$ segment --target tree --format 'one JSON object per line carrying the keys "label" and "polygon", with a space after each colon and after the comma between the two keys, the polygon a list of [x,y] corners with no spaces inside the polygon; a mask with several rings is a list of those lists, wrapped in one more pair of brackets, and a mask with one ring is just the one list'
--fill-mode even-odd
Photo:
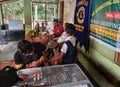
{"label": "tree", "polygon": [[4,21],[6,22],[11,19],[20,20],[22,20],[24,18],[23,9],[23,0],[19,0],[19,1],[8,3],[2,4],[3,13],[4,17]]}

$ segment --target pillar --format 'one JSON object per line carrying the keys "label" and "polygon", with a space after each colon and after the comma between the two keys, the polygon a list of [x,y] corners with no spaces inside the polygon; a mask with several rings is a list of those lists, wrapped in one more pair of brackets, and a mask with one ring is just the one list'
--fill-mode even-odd
{"label": "pillar", "polygon": [[64,2],[65,1],[61,0],[59,2],[60,6],[59,4],[59,12],[57,13],[61,13],[59,15],[59,19],[61,23],[63,23],[63,19],[64,15],[63,17],[64,9]]}
{"label": "pillar", "polygon": [[37,16],[38,12],[38,7],[39,6],[35,5],[35,21],[39,20],[38,19],[38,14]]}
{"label": "pillar", "polygon": [[32,13],[31,14],[32,9],[31,11],[32,7],[31,0],[24,0],[24,17],[25,25],[25,29],[26,33],[30,30],[32,29],[32,15],[31,17]]}
{"label": "pillar", "polygon": [[0,4],[0,17],[1,21],[0,19],[0,24],[1,26],[4,22],[3,19],[3,13],[2,8],[2,4]]}

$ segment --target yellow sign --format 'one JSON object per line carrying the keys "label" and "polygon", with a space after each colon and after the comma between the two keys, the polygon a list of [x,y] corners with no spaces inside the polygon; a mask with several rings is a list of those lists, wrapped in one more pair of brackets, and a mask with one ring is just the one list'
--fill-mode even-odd
{"label": "yellow sign", "polygon": [[109,38],[114,40],[117,41],[118,31],[119,30],[114,30],[109,28],[98,25],[92,24],[90,24],[90,30],[95,33]]}

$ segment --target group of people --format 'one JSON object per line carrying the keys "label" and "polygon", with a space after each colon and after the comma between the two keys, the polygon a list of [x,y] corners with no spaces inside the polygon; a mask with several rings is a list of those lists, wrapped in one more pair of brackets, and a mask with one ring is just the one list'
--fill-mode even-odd
{"label": "group of people", "polygon": [[[52,41],[56,43],[57,44],[52,44],[53,47],[49,48],[48,47],[48,46],[43,44],[39,42],[33,42],[31,43],[30,41],[26,40],[20,40],[17,45],[18,50],[17,51],[16,53],[15,51],[14,57],[15,63],[15,67],[16,69],[27,68],[35,67],[44,66],[44,64],[45,62],[50,63],[55,62],[53,61],[58,61],[62,64],[70,64],[75,62],[74,59],[75,61],[76,47],[76,39],[74,35],[75,33],[75,28],[73,24],[69,23],[65,23],[65,24],[64,28],[61,24],[60,25],[57,19],[55,19],[53,20],[54,26],[54,30],[53,28],[54,35],[55,36],[51,38]],[[56,55],[56,51],[58,51],[59,51],[59,55]],[[57,49],[59,47],[61,48],[58,50]],[[50,58],[48,60],[48,57],[52,57]]]}

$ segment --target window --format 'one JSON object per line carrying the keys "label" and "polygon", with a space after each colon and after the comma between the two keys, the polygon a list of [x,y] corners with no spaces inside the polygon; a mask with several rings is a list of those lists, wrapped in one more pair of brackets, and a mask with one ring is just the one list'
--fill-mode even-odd
{"label": "window", "polygon": [[32,0],[32,14],[33,24],[32,22],[33,26],[34,29],[36,21],[39,22],[40,26],[41,28],[43,23],[44,28],[45,26],[46,28],[47,24],[51,24],[54,18],[58,18],[58,0]]}
{"label": "window", "polygon": [[20,1],[11,2],[2,4],[3,16],[4,24],[8,24],[9,20],[23,20],[24,19],[24,15],[23,8],[24,7],[23,0],[18,0]]}

